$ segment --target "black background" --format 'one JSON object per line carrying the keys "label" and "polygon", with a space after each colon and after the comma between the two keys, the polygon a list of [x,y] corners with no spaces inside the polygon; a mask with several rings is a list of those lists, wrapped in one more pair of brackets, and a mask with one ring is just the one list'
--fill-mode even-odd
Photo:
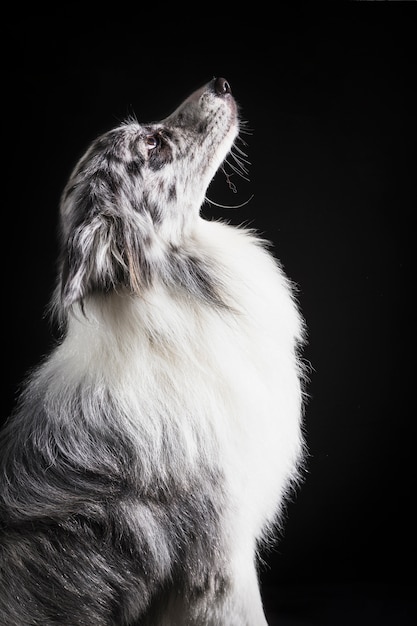
{"label": "black background", "polygon": [[410,573],[415,567],[414,535],[415,455],[413,278],[410,269],[416,199],[415,27],[417,6],[412,2],[338,2],[322,5],[278,5],[273,13],[264,6],[241,8],[201,6],[197,17],[187,8],[156,6],[145,15],[142,8],[115,7],[89,20],[74,7],[60,12],[15,17],[4,24],[8,35],[3,92],[3,168],[3,342],[4,418],[10,413],[20,380],[50,347],[52,335],[45,311],[55,280],[57,209],[59,197],[71,169],[92,139],[133,113],[141,122],[158,120],[170,113],[190,92],[215,76],[226,76],[252,133],[244,136],[249,162],[249,182],[233,175],[235,194],[220,171],[207,192],[211,201],[230,206],[246,203],[242,208],[221,209],[206,203],[203,214],[254,226],[270,240],[288,275],[299,285],[299,301],[308,326],[309,342],[304,355],[312,367],[305,426],[310,455],[304,484],[288,507],[284,532],[261,571],[266,608],[271,624],[292,625],[410,624],[414,598]]}

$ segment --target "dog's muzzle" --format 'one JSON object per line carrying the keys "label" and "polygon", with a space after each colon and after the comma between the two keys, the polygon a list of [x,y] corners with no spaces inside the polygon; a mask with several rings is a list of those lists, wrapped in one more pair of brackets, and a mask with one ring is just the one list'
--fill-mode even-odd
{"label": "dog's muzzle", "polygon": [[217,77],[195,91],[187,98],[183,102],[173,113],[163,121],[168,124],[174,124],[185,125],[184,115],[189,123],[195,118],[195,122],[206,115],[210,115],[219,109],[220,101],[227,103],[233,118],[236,113],[236,105],[229,82],[224,77]]}

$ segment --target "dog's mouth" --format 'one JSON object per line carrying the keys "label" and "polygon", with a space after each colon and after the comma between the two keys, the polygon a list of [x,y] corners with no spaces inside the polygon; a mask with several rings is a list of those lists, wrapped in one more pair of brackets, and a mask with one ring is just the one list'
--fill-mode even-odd
{"label": "dog's mouth", "polygon": [[195,91],[189,96],[183,102],[164,122],[169,125],[184,127],[198,126],[210,117],[221,115],[226,125],[230,127],[236,125],[237,128],[237,105],[232,93],[230,84],[224,77],[217,77],[211,81]]}

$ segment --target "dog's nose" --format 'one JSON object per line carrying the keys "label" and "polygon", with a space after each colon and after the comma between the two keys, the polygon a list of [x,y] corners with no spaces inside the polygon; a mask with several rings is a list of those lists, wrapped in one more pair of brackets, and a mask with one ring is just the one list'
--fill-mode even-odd
{"label": "dog's nose", "polygon": [[227,80],[221,77],[219,77],[215,79],[214,84],[214,88],[217,95],[223,95],[229,93],[231,93],[231,89],[230,85]]}

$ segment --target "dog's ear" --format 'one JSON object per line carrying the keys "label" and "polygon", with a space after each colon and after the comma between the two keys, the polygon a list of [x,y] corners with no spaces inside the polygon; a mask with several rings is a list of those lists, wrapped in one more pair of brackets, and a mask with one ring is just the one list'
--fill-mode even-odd
{"label": "dog's ear", "polygon": [[137,235],[134,229],[127,227],[124,221],[114,215],[107,215],[100,213],[76,227],[63,247],[61,279],[61,303],[64,309],[77,302],[82,302],[87,295],[96,292],[109,292],[123,285],[133,292],[140,293],[143,283],[146,279],[145,263],[141,256],[141,252]]}

